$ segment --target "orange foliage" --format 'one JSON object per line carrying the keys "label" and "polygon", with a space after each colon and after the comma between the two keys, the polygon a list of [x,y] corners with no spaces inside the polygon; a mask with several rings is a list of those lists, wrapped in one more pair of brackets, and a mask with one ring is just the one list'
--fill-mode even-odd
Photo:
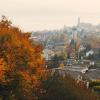
{"label": "orange foliage", "polygon": [[[14,76],[18,75],[23,78],[22,79],[21,82],[22,80],[26,81],[21,83],[24,84],[26,82],[27,85],[30,85],[30,87],[35,86],[39,86],[40,78],[43,77],[44,77],[46,70],[45,72],[44,63],[44,59],[42,57],[42,45],[39,44],[33,45],[32,41],[29,38],[31,33],[25,33],[23,32],[19,29],[11,25],[11,22],[6,19],[7,18],[3,16],[3,17],[0,23],[0,59],[0,81],[1,83],[4,79],[5,76],[6,78],[6,80],[4,81],[9,82],[7,81],[8,79],[10,83],[11,82],[16,78]],[[27,87],[28,86],[22,85],[23,87],[23,89],[27,89]],[[7,70],[5,72],[5,69],[7,66]],[[2,58],[3,60],[5,62],[2,62]],[[6,67],[5,68],[5,63],[6,63]]]}
{"label": "orange foliage", "polygon": [[5,78],[5,62],[4,64],[3,59],[0,59],[0,81],[4,82]]}

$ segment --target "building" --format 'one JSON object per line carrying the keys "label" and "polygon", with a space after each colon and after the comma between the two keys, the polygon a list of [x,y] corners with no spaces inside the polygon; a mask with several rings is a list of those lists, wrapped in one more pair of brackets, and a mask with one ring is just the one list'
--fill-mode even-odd
{"label": "building", "polygon": [[52,50],[48,49],[44,49],[43,51],[43,55],[46,60],[51,60],[51,56],[52,58],[55,54]]}

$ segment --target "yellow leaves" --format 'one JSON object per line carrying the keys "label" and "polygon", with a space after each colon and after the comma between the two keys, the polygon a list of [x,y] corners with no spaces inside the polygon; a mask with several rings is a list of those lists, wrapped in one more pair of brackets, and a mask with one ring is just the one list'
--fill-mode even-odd
{"label": "yellow leaves", "polygon": [[[28,71],[25,70],[24,71],[20,71],[20,74],[22,78],[22,81],[24,81],[24,83],[23,84],[26,84],[24,85],[24,88],[26,88],[27,91],[28,87],[35,88],[35,87],[38,87],[40,83],[39,83],[39,81],[36,75],[32,74]],[[26,86],[28,86],[27,88]],[[26,85],[26,86],[25,86]]]}
{"label": "yellow leaves", "polygon": [[60,65],[60,68],[64,68],[64,64],[62,62]]}
{"label": "yellow leaves", "polygon": [[42,65],[43,63],[42,58],[38,58],[37,61],[39,65]]}
{"label": "yellow leaves", "polygon": [[5,68],[6,65],[3,59],[1,57],[0,59],[0,82],[4,82],[5,80],[5,74],[6,66]]}
{"label": "yellow leaves", "polygon": [[20,72],[20,73],[25,80],[28,81],[30,80],[29,72],[27,71],[24,71]]}
{"label": "yellow leaves", "polygon": [[[41,83],[41,77],[45,78],[46,76],[46,72],[45,68],[43,68],[45,62],[42,56],[41,57],[43,47],[39,43],[29,40],[31,33],[24,33],[18,28],[12,26],[8,27],[1,27],[0,25],[0,56],[5,59],[2,60],[0,57],[0,83],[4,81],[7,86],[7,83],[11,84],[17,80],[18,80],[18,86],[16,83],[16,86],[20,87],[21,91],[24,91],[26,96],[29,92],[30,95],[31,92],[37,90],[39,87]],[[27,99],[30,100],[32,99]]]}

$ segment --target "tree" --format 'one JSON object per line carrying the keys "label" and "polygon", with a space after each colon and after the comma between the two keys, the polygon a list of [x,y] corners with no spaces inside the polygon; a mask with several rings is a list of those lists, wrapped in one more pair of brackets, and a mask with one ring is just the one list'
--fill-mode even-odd
{"label": "tree", "polygon": [[[32,41],[29,39],[31,35],[31,33],[25,33],[23,32],[18,28],[11,25],[11,21],[7,20],[7,19],[4,15],[0,23],[0,64],[1,62],[0,67],[0,87],[2,88],[0,94],[3,98],[4,99],[8,98],[9,99],[13,97],[18,99],[19,100],[32,100],[33,98],[35,99],[38,97],[35,95],[39,93],[36,91],[40,90],[41,86],[41,79],[46,77],[46,71],[44,67],[44,60],[42,56],[42,45],[33,43],[35,41]],[[8,94],[6,97],[5,94]],[[4,93],[3,95],[1,94]]]}
{"label": "tree", "polygon": [[100,97],[96,95],[97,94],[91,92],[90,90],[86,89],[87,88],[83,86],[85,85],[81,82],[81,85],[76,84],[76,82],[71,76],[67,75],[66,76],[65,78],[62,77],[58,74],[60,73],[56,71],[53,76],[48,75],[50,76],[45,80],[41,83],[43,83],[43,86],[42,86],[45,90],[43,94],[39,96],[39,100],[99,100],[100,98]]}
{"label": "tree", "polygon": [[51,67],[55,68],[59,67],[59,59],[58,55],[55,54],[52,58],[51,61]]}

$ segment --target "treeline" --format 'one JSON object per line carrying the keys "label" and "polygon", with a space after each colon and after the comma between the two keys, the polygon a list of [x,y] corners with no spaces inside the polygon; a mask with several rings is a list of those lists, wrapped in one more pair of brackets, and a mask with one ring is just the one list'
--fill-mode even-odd
{"label": "treeline", "polygon": [[66,75],[66,78],[63,78],[58,75],[51,76],[49,70],[45,69],[45,62],[42,56],[42,52],[43,46],[38,43],[37,43],[34,41],[30,40],[31,33],[26,33],[22,32],[19,28],[12,26],[11,21],[7,20],[5,16],[3,16],[0,22],[0,100],[99,100],[97,96],[89,91],[84,89],[82,89],[76,85],[74,80],[68,76],[68,78]]}
{"label": "treeline", "polygon": [[86,88],[87,87],[83,85],[85,84],[80,83],[80,85],[76,83],[76,82],[73,78],[68,75],[67,74],[65,78],[64,78],[60,76],[59,75],[57,71],[53,76],[49,76],[48,79],[43,82],[44,86],[43,84],[43,88],[45,88],[46,92],[44,95],[40,96],[40,99],[38,100],[98,100],[100,99],[99,95],[96,94],[90,90]]}

